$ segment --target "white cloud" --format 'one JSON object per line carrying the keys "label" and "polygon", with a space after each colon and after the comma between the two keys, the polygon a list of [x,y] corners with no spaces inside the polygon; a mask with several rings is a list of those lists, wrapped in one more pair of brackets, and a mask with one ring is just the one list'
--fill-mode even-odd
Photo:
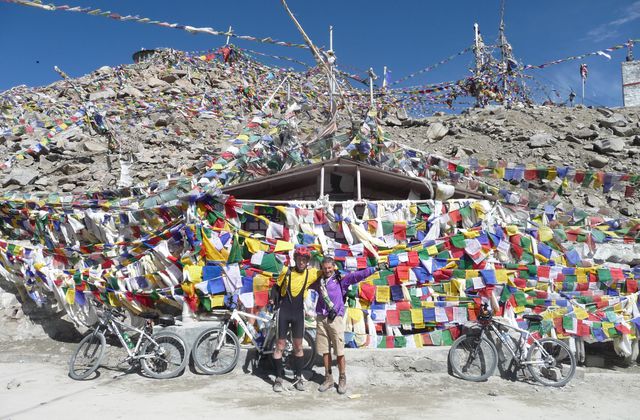
{"label": "white cloud", "polygon": [[619,38],[621,35],[619,28],[624,25],[640,19],[640,1],[636,1],[625,8],[621,13],[622,17],[600,25],[594,28],[587,33],[587,37],[596,42],[612,38]]}

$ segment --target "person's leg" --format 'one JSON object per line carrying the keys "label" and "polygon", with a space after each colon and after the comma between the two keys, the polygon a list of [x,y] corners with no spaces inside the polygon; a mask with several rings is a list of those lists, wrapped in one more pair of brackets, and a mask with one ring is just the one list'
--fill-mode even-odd
{"label": "person's leg", "polygon": [[334,348],[336,355],[339,374],[338,389],[338,393],[342,394],[346,393],[346,361],[344,353],[344,321],[342,317],[337,317],[332,324],[332,328],[330,336],[331,339],[334,344]]}
{"label": "person's leg", "polygon": [[276,342],[276,346],[272,355],[275,368],[275,379],[273,389],[276,392],[282,392],[284,389],[283,385],[284,367],[282,358],[286,343],[286,336],[290,323],[286,316],[286,311],[281,311],[278,320],[278,336]]}
{"label": "person's leg", "polygon": [[339,375],[342,376],[346,374],[346,363],[345,356],[343,355],[339,356],[337,356],[337,363],[338,367]]}
{"label": "person's leg", "polygon": [[316,322],[317,326],[316,331],[316,344],[317,352],[323,357],[323,364],[325,371],[325,379],[318,389],[319,392],[324,392],[333,387],[334,383],[331,370],[331,349],[328,334],[326,317],[318,316]]}

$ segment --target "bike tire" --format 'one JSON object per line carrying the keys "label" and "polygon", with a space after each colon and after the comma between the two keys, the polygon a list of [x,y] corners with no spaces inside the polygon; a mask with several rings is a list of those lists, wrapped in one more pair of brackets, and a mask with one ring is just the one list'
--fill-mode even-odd
{"label": "bike tire", "polygon": [[[315,358],[316,350],[316,343],[314,338],[306,329],[303,336],[303,356],[304,360],[303,369],[308,369],[312,367]],[[293,357],[293,344],[290,333],[288,333],[285,348],[282,357],[285,374],[290,375],[294,375]],[[264,347],[275,351],[275,347],[277,340],[277,338],[270,342],[270,344]],[[273,361],[273,357],[270,357],[270,361],[272,369],[275,369],[275,365]]]}
{"label": "bike tire", "polygon": [[186,347],[183,340],[176,334],[169,332],[160,332],[151,336],[156,343],[150,340],[144,342],[139,352],[143,356],[140,360],[142,369],[147,376],[157,379],[166,379],[175,377],[181,374],[185,369],[188,359]]}
{"label": "bike tire", "polygon": [[[450,349],[448,356],[449,363],[452,370],[455,375],[462,379],[474,382],[486,381],[494,372],[497,366],[498,356],[497,350],[494,344],[486,337],[469,336],[465,334],[456,339]],[[473,354],[476,350],[477,346],[477,354]]]}
{"label": "bike tire", "polygon": [[240,354],[240,345],[236,334],[232,331],[227,329],[225,334],[224,341],[220,350],[216,351],[220,338],[222,332],[222,328],[212,328],[203,331],[196,339],[191,352],[194,363],[197,369],[204,374],[213,375],[218,375],[225,374],[233,370],[238,362]]}
{"label": "bike tire", "polygon": [[[567,344],[557,339],[551,338],[544,338],[532,344],[527,355],[527,366],[528,370],[533,378],[542,385],[554,387],[561,387],[565,385],[572,379],[575,374],[576,368],[576,360],[574,355]],[[545,359],[542,349],[550,355]]]}
{"label": "bike tire", "polygon": [[[103,358],[106,346],[106,340],[104,334],[98,331],[95,331],[84,337],[80,342],[76,350],[70,359],[69,364],[69,377],[75,380],[83,380],[87,378],[97,370]],[[82,363],[80,358],[86,358],[90,359],[86,363]],[[80,367],[86,364],[86,370]]]}

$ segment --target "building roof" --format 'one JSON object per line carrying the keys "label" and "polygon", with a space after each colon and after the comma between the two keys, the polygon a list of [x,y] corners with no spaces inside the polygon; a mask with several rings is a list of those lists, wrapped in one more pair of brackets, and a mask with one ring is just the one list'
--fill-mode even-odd
{"label": "building roof", "polygon": [[[433,199],[438,186],[433,181],[388,171],[365,163],[342,157],[332,159],[304,166],[299,166],[276,174],[222,188],[224,193],[230,194],[239,199],[258,200],[295,200],[314,201],[323,195],[329,195],[330,201],[365,200],[418,200]],[[492,196],[456,187],[452,198],[496,199]]]}

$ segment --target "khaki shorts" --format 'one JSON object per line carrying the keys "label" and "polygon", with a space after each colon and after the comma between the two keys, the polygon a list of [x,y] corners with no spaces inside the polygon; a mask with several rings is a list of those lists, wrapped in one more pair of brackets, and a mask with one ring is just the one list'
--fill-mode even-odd
{"label": "khaki shorts", "polygon": [[337,356],[344,356],[344,320],[342,316],[337,316],[331,324],[326,317],[318,315],[317,320],[317,331],[316,341],[317,353],[320,355],[326,354],[330,352],[330,346],[333,347],[334,353]]}

